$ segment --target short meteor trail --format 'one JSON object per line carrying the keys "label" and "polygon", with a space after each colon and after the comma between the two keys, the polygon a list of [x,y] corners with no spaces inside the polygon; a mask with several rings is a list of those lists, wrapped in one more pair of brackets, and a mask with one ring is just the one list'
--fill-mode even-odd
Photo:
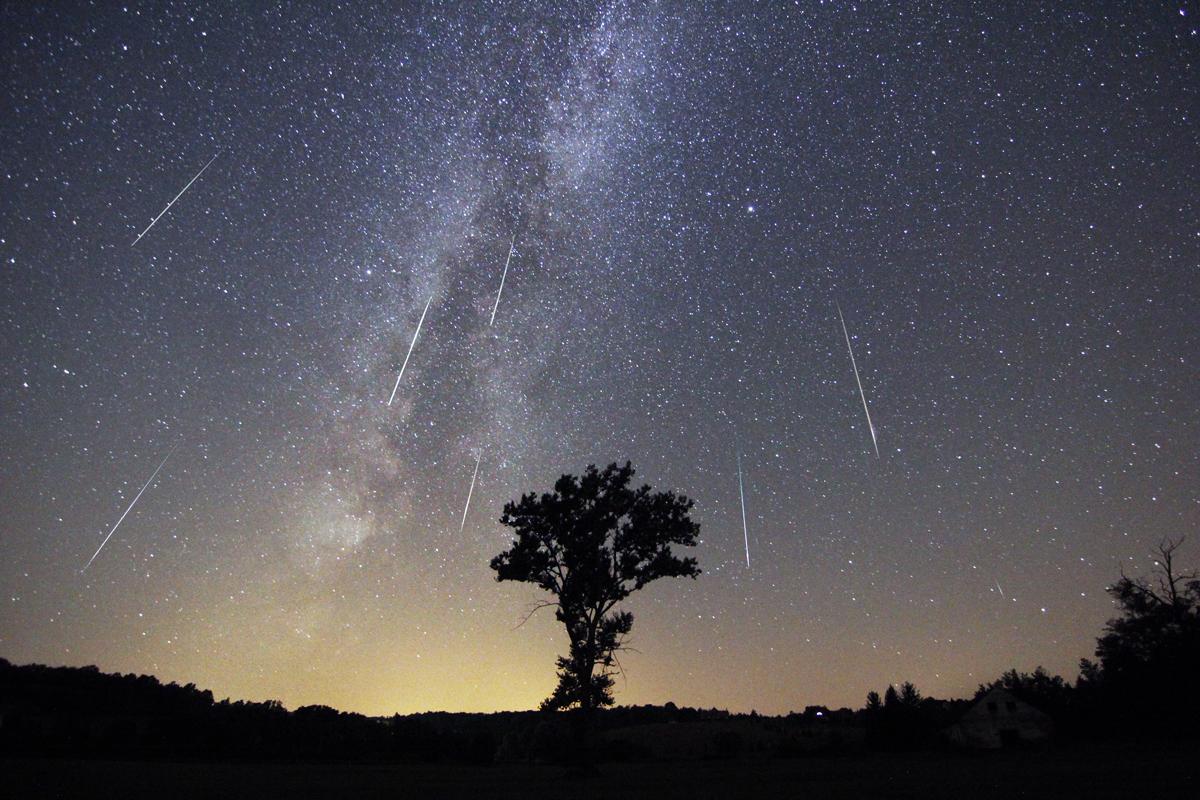
{"label": "short meteor trail", "polygon": [[204,166],[183,188],[150,223],[137,237],[131,246],[136,245],[157,222],[207,169],[216,159],[220,154],[220,150]]}
{"label": "short meteor trail", "polygon": [[996,583],[996,587],[1003,599],[1006,599],[1006,595],[1004,593],[1002,588],[997,579]]}
{"label": "short meteor trail", "polygon": [[479,469],[482,456],[482,449],[478,456],[471,482],[462,517],[462,521],[460,525],[460,534],[465,528],[465,524]]}
{"label": "short meteor trail", "polygon": [[90,566],[105,546],[109,540],[143,494],[153,481],[174,451],[176,447],[172,447],[146,482],[133,499],[127,508],[110,530],[98,548],[81,571],[85,572]]}
{"label": "short meteor trail", "polygon": [[500,300],[507,273],[515,247],[515,232],[510,243],[510,247],[502,275],[502,279],[497,294],[490,320],[489,325],[493,325]]}
{"label": "short meteor trail", "polygon": [[836,303],[838,312],[853,368],[860,395],[877,458],[880,456],[875,430],[870,417],[869,410],[854,356],[840,304]]}
{"label": "short meteor trail", "polygon": [[741,511],[743,527],[745,547],[746,562],[748,569],[750,566],[750,554],[748,540],[748,528],[746,518],[746,510],[744,494],[743,475],[742,471],[741,454],[739,449],[737,459],[738,469],[739,494],[741,505]]}
{"label": "short meteor trail", "polygon": [[404,361],[403,363],[387,405],[391,405],[398,389],[402,377],[420,332],[422,324],[433,298],[432,294],[425,307],[420,319]]}

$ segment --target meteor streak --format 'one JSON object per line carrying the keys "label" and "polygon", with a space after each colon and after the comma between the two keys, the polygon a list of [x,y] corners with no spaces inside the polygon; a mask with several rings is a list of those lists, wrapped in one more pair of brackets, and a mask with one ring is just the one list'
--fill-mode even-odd
{"label": "meteor streak", "polygon": [[996,582],[996,587],[1003,599],[1006,599],[1006,595],[1005,595],[1001,586],[998,581],[997,579]]}
{"label": "meteor streak", "polygon": [[852,349],[845,322],[839,305],[835,302],[841,323],[852,365],[867,421],[877,458],[880,456],[877,442],[876,433],[871,420],[863,388]]}
{"label": "meteor streak", "polygon": [[482,454],[482,449],[479,453],[472,478],[468,495],[465,505],[460,526],[460,534],[465,528],[465,524],[476,480],[479,470]]}
{"label": "meteor streak", "polygon": [[146,482],[133,499],[127,508],[110,530],[98,548],[81,571],[84,572],[88,569],[128,514],[129,514],[142,495],[151,484],[174,451],[176,447],[172,447]]}
{"label": "meteor streak", "polygon": [[741,458],[740,449],[737,456],[738,470],[739,495],[741,504],[741,511],[743,527],[745,548],[746,562],[748,569],[750,566],[750,554],[748,540],[748,529],[746,519],[746,512]]}
{"label": "meteor streak", "polygon": [[409,348],[390,397],[387,404],[389,406],[392,404],[408,361],[418,338],[423,321],[434,296],[432,294],[425,307],[420,319]]}
{"label": "meteor streak", "polygon": [[203,173],[220,154],[220,150],[204,166],[183,188],[150,223],[137,237],[131,246],[136,245],[157,222]]}
{"label": "meteor streak", "polygon": [[515,232],[510,243],[510,248],[502,274],[502,278],[494,305],[489,326],[493,324],[495,318],[508,269],[515,247]]}

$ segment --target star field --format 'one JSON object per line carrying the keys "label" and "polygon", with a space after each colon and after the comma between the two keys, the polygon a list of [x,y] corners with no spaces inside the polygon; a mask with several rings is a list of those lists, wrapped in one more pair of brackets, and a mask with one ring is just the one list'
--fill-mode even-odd
{"label": "star field", "polygon": [[[538,595],[532,588],[496,583],[487,561],[509,541],[497,520],[504,502],[590,464],[630,459],[645,482],[692,496],[701,530],[698,581],[659,582],[627,603],[638,617],[617,700],[780,712],[813,703],[860,706],[867,690],[908,679],[933,696],[963,695],[1008,668],[1046,667],[1071,678],[1113,609],[1104,589],[1120,572],[1148,571],[1154,543],[1200,525],[1200,335],[1199,12],[1193,4],[1090,4],[1052,11],[963,2],[933,9],[826,3],[285,4],[275,11],[183,3],[9,5],[0,14],[5,71],[0,132],[0,654],[15,662],[88,664],[209,687],[218,695],[369,712],[530,708],[550,692],[564,633],[546,611],[514,630]],[[835,306],[841,306],[879,442],[876,458]],[[171,448],[172,455],[87,571],[82,567]],[[745,566],[737,457],[741,452],[751,566]],[[211,158],[213,163],[135,245],[130,244]],[[388,399],[429,298],[433,298],[392,403]],[[511,241],[516,243],[494,324],[488,324]],[[480,467],[465,524],[459,528],[477,457]]]}

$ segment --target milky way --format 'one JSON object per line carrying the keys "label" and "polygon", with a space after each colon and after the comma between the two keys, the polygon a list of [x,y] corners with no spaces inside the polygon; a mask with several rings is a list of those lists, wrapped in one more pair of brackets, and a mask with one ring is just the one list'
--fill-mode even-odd
{"label": "milky way", "polygon": [[[548,613],[513,631],[538,593],[494,580],[487,561],[505,546],[502,503],[591,464],[630,459],[645,481],[695,498],[701,578],[654,584],[628,603],[638,618],[618,700],[780,711],[815,703],[860,705],[867,690],[907,679],[934,696],[962,694],[1010,667],[1074,673],[1112,609],[1103,589],[1120,571],[1147,571],[1154,543],[1200,524],[1200,413],[1197,409],[1200,159],[1196,13],[1181,5],[1086,4],[1081,10],[1003,12],[991,2],[920,12],[843,4],[461,4],[235,11],[201,3],[100,7],[8,5],[0,16],[5,67],[0,208],[0,655],[14,661],[85,664],[210,686],[217,694],[368,711],[528,708],[550,693],[564,635]],[[836,299],[853,300],[853,347],[881,437],[876,459],[838,326]],[[83,576],[79,569],[173,441],[184,441],[170,467]],[[134,248],[150,217],[216,152],[222,155]],[[732,419],[753,497],[743,526]],[[392,404],[385,403],[429,298],[435,297]],[[500,300],[497,272],[517,243]],[[469,465],[482,463],[464,509]]]}

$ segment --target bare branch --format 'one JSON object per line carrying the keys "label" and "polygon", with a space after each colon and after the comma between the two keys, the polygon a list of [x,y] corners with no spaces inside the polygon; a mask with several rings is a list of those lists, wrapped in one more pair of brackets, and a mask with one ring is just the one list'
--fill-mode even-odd
{"label": "bare branch", "polygon": [[557,602],[547,601],[541,601],[534,604],[533,608],[525,616],[518,625],[515,626],[512,630],[516,630],[523,626],[535,613],[543,608],[559,606]]}

